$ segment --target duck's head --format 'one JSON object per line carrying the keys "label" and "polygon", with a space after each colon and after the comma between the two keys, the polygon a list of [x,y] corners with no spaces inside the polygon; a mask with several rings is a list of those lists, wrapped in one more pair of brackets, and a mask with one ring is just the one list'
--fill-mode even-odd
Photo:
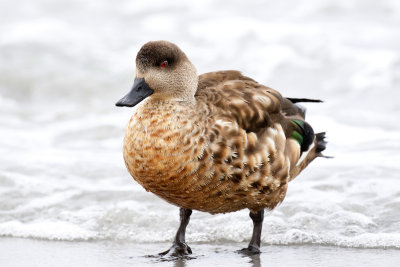
{"label": "duck's head", "polygon": [[136,56],[136,73],[133,87],[129,93],[116,103],[116,106],[125,106],[132,107],[136,105],[146,98],[150,96],[155,99],[165,100],[192,101],[195,93],[197,89],[198,81],[197,73],[195,68],[179,47],[172,43],[165,41],[153,41],[144,44]]}

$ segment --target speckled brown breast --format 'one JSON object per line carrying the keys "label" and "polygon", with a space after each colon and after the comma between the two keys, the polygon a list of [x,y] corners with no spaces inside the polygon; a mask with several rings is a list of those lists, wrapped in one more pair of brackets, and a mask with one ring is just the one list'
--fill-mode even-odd
{"label": "speckled brown breast", "polygon": [[265,208],[272,209],[285,198],[291,163],[288,148],[291,144],[291,140],[287,140],[284,131],[279,123],[273,123],[263,130],[256,132],[247,131],[240,126],[231,114],[207,103],[206,99],[198,99],[197,103],[171,102],[158,102],[147,100],[137,108],[128,125],[124,142],[124,158],[129,171],[136,181],[142,185],[145,189],[180,207],[214,213],[222,213],[235,211],[245,208],[255,211]]}

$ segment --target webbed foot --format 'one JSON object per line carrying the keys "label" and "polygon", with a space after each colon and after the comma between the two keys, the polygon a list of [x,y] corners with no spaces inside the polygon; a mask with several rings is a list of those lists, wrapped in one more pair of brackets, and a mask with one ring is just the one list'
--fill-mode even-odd
{"label": "webbed foot", "polygon": [[161,256],[180,257],[186,256],[192,254],[192,251],[190,247],[185,243],[178,242],[180,243],[174,243],[170,249],[161,253],[158,254]]}
{"label": "webbed foot", "polygon": [[250,245],[246,248],[244,248],[238,251],[239,253],[249,256],[259,254],[261,253],[260,248],[252,245]]}

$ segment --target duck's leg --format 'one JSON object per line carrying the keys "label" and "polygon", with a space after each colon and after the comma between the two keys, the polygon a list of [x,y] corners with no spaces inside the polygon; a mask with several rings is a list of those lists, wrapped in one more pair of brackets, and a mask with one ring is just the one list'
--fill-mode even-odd
{"label": "duck's leg", "polygon": [[183,208],[180,208],[180,225],[176,234],[172,247],[168,250],[159,254],[163,256],[166,255],[177,257],[192,254],[192,250],[191,249],[185,242],[185,238],[186,228],[189,222],[191,214],[192,214],[192,210]]}
{"label": "duck's leg", "polygon": [[260,253],[261,236],[263,219],[264,219],[264,209],[259,211],[255,213],[251,212],[250,213],[249,215],[253,222],[253,232],[251,240],[247,248],[242,249],[241,252],[243,253],[253,255],[251,254],[256,254]]}

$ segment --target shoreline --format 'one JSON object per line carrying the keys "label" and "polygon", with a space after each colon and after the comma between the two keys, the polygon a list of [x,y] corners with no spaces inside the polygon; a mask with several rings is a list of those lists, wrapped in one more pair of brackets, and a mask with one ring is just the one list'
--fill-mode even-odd
{"label": "shoreline", "polygon": [[400,260],[400,250],[391,248],[385,249],[363,248],[348,248],[314,245],[293,245],[287,246],[263,245],[261,254],[253,256],[245,256],[235,252],[248,244],[246,243],[189,244],[194,253],[185,259],[173,260],[150,256],[166,250],[171,245],[167,243],[148,243],[140,244],[126,241],[52,241],[20,238],[2,237],[0,241],[0,266],[14,267],[31,266],[38,266],[42,267],[51,266],[94,266],[98,267],[115,266],[183,266],[187,267],[198,266],[249,266],[253,267],[266,266],[375,266],[396,266]]}

